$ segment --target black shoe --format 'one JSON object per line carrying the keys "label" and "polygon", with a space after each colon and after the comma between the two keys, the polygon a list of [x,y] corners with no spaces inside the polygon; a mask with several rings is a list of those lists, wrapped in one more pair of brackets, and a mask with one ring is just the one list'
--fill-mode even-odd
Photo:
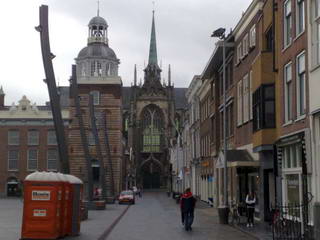
{"label": "black shoe", "polygon": [[192,227],[190,225],[189,230],[192,231]]}

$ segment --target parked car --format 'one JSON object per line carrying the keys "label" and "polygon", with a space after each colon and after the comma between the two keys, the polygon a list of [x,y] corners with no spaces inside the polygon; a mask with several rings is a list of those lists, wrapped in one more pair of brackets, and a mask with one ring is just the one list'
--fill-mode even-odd
{"label": "parked car", "polygon": [[120,193],[118,201],[119,201],[119,204],[126,203],[136,204],[135,203],[135,197],[134,192],[130,190],[125,190],[127,191],[123,191]]}

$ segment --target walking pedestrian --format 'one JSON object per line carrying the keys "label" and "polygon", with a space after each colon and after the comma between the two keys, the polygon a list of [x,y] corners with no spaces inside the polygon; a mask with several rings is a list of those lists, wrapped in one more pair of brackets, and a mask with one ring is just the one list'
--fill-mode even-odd
{"label": "walking pedestrian", "polygon": [[187,188],[184,193],[181,197],[180,203],[181,215],[181,219],[183,224],[186,231],[192,230],[192,228],[191,226],[193,222],[194,218],[194,211],[196,200],[192,194],[191,189],[189,188]]}
{"label": "walking pedestrian", "polygon": [[247,213],[247,227],[253,227],[254,221],[254,213],[256,201],[255,194],[253,192],[249,192],[246,197]]}

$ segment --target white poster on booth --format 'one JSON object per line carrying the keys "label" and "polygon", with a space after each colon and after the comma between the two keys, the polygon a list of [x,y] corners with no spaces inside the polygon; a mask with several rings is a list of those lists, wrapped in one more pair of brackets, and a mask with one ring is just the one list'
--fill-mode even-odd
{"label": "white poster on booth", "polygon": [[37,201],[50,201],[50,191],[43,191],[35,190],[33,191],[32,192],[32,200]]}
{"label": "white poster on booth", "polygon": [[33,212],[33,216],[38,217],[43,217],[47,216],[47,210],[45,209],[34,209]]}

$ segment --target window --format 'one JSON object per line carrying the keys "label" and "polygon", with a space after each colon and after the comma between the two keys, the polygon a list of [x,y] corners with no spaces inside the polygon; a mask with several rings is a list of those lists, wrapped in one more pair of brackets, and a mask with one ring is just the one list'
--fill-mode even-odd
{"label": "window", "polygon": [[274,85],[272,84],[267,84],[265,85],[261,85],[253,94],[253,130],[255,131],[266,128],[274,128],[275,126],[275,92]]}
{"label": "window", "polygon": [[243,56],[244,58],[247,54],[248,56],[248,51],[249,37],[247,33],[243,39]]}
{"label": "window", "polygon": [[242,43],[240,42],[237,49],[237,56],[238,64],[240,62],[243,57],[243,54]]}
{"label": "window", "polygon": [[100,92],[98,91],[92,91],[89,93],[93,95],[93,105],[99,105],[100,103]]}
{"label": "window", "polygon": [[311,11],[312,26],[311,30],[312,38],[312,53],[311,51],[312,57],[312,66],[314,67],[319,65],[320,63],[320,0],[316,0],[312,1]]}
{"label": "window", "polygon": [[219,78],[220,90],[220,97],[223,96],[224,92],[223,94],[223,84],[224,86],[223,78],[223,74],[222,70],[219,74]]}
{"label": "window", "polygon": [[30,172],[31,171],[37,170],[38,164],[38,150],[34,149],[29,149],[28,152],[28,159],[27,168]]}
{"label": "window", "polygon": [[94,146],[95,144],[95,139],[93,134],[94,133],[90,131],[88,134],[88,145],[90,146]]}
{"label": "window", "polygon": [[254,25],[250,30],[249,46],[251,48],[255,47],[256,43],[256,26]]}
{"label": "window", "polygon": [[250,99],[249,82],[249,76],[247,73],[243,79],[243,123],[245,123],[249,121],[249,117]]}
{"label": "window", "polygon": [[56,149],[48,149],[47,156],[47,170],[54,171],[58,170],[58,159],[59,155],[58,154],[58,150]]}
{"label": "window", "polygon": [[39,131],[37,130],[29,130],[28,133],[28,145],[39,145]]}
{"label": "window", "polygon": [[304,10],[305,12],[304,4],[304,0],[297,0],[297,4],[296,9],[297,13],[296,28],[296,35],[298,35],[302,33],[305,29],[305,15]]}
{"label": "window", "polygon": [[297,107],[297,115],[300,116],[304,114],[305,114],[306,109],[305,90],[306,73],[305,72],[305,54],[304,52],[297,56],[296,64],[297,63]]}
{"label": "window", "polygon": [[285,99],[284,98],[285,110],[285,122],[292,120],[292,99],[293,101],[292,92],[292,64],[290,63],[284,67],[284,91],[285,91],[284,95]]}
{"label": "window", "polygon": [[261,108],[262,102],[261,92],[261,88],[260,86],[253,94],[253,131],[259,130],[262,129],[261,119],[262,117],[262,106]]}
{"label": "window", "polygon": [[18,165],[19,155],[19,151],[17,150],[9,150],[8,153],[8,170],[18,170]]}
{"label": "window", "polygon": [[238,126],[242,124],[243,122],[243,94],[242,96],[243,92],[242,85],[242,81],[241,79],[238,83],[237,94],[237,116]]}
{"label": "window", "polygon": [[249,97],[249,120],[252,120],[253,116],[253,112],[252,99],[252,94],[253,96],[252,91],[253,91],[252,86],[253,79],[252,70],[250,70],[249,77],[249,92],[250,90]]}
{"label": "window", "polygon": [[48,145],[57,145],[57,142],[56,135],[54,130],[49,130],[47,134],[47,139]]}
{"label": "window", "polygon": [[19,131],[17,130],[9,130],[8,133],[8,145],[18,145],[20,144]]}
{"label": "window", "polygon": [[266,47],[266,51],[270,51],[269,52],[273,50],[273,35],[272,26],[271,26],[268,31],[267,31],[265,35]]}
{"label": "window", "polygon": [[301,203],[302,199],[302,186],[301,182],[302,166],[301,158],[302,152],[302,147],[301,143],[296,143],[283,147],[283,157],[282,161],[283,161],[282,165],[283,167],[282,171],[284,175],[283,179],[284,189],[284,199],[283,197],[285,203],[289,203],[296,204]]}
{"label": "window", "polygon": [[82,77],[86,76],[86,67],[85,63],[82,63],[81,66],[81,76],[84,76]]}
{"label": "window", "polygon": [[286,47],[291,44],[292,40],[292,16],[291,11],[292,13],[291,6],[291,0],[287,0],[284,4],[284,47]]}
{"label": "window", "polygon": [[[144,109],[142,115],[143,116],[142,123],[142,136],[143,152],[158,152],[162,151],[163,135],[162,133],[164,125],[163,119],[163,115],[162,111],[158,107],[151,105],[151,106]],[[179,117],[177,115],[176,118],[177,123],[176,121],[175,127],[177,130],[180,129]],[[202,106],[205,107],[205,105]]]}
{"label": "window", "polygon": [[233,118],[233,103],[231,102],[226,108],[226,115],[227,113],[226,117],[227,131],[227,137],[229,137],[233,136],[233,123],[234,125]]}
{"label": "window", "polygon": [[102,67],[100,62],[98,61],[95,61],[91,62],[91,76],[97,77],[102,76]]}

